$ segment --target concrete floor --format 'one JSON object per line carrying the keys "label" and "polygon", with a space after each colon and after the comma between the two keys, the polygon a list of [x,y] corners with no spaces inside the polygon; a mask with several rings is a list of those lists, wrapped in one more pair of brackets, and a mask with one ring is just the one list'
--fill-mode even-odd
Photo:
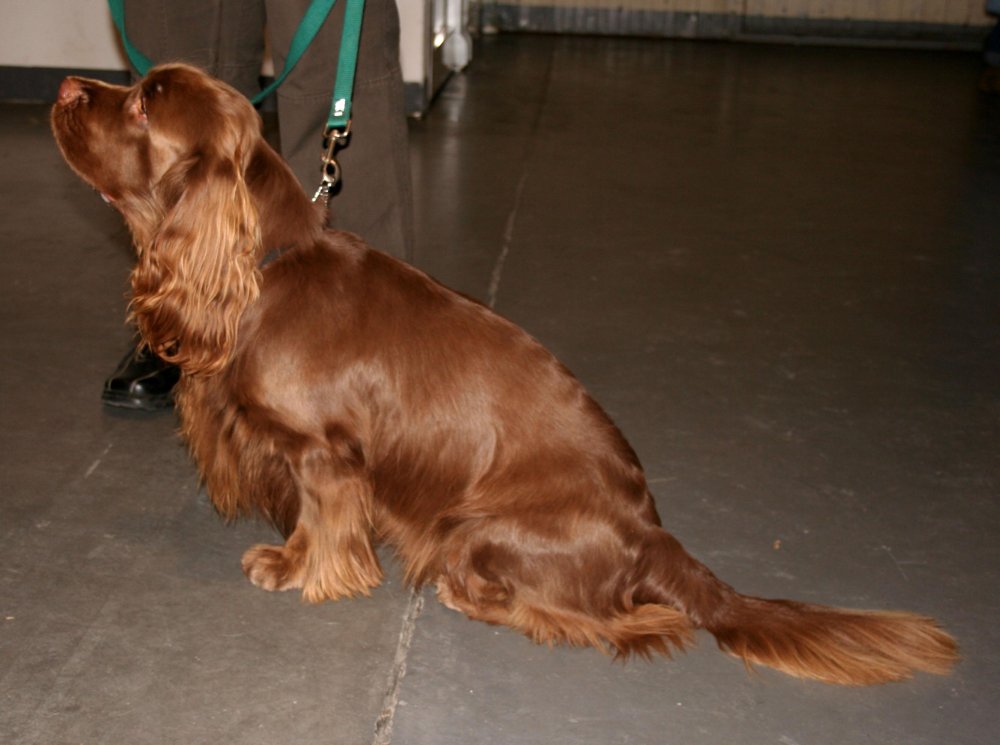
{"label": "concrete floor", "polygon": [[541,338],[578,374],[626,432],[645,465],[667,526],[722,577],[746,592],[852,606],[908,609],[936,616],[960,639],[964,657],[953,675],[858,691],[799,681],[765,670],[752,676],[704,636],[699,647],[673,661],[616,665],[594,651],[539,648],[515,633],[470,621],[402,587],[396,570],[371,599],[306,606],[293,594],[265,594],[244,581],[239,554],[270,531],[256,523],[222,524],[201,492],[170,413],[136,416],[102,409],[97,393],[130,337],[123,322],[128,237],[117,216],[63,166],[48,134],[44,107],[0,106],[0,398],[0,741],[17,745],[207,743],[249,745],[260,743],[799,745],[967,745],[994,742],[1000,698],[999,491],[1000,479],[1000,100],[979,96],[975,55],[668,42],[502,36],[480,46],[473,69],[450,84],[428,117],[411,128],[418,222],[418,264],[456,288],[486,300]]}

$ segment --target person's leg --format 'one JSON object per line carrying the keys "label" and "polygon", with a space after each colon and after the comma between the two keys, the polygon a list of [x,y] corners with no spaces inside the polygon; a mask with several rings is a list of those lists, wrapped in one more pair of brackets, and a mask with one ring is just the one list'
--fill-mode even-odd
{"label": "person's leg", "polygon": [[232,85],[249,97],[259,91],[259,78],[263,55],[265,18],[263,0],[172,0],[166,3],[161,0],[125,0],[125,28],[133,44],[155,63],[184,62],[195,65]]}
{"label": "person's leg", "polygon": [[[412,259],[413,230],[412,199],[402,78],[399,63],[399,21],[395,0],[367,0],[365,9],[352,107],[352,132],[349,144],[336,154],[342,168],[342,182],[330,202],[330,224],[334,227],[355,232],[376,248],[403,259]],[[331,105],[345,3],[338,3],[308,50],[277,93],[282,153],[310,196],[320,183],[322,134]],[[267,23],[277,72],[282,69],[292,36],[308,4],[308,0],[267,0]]]}

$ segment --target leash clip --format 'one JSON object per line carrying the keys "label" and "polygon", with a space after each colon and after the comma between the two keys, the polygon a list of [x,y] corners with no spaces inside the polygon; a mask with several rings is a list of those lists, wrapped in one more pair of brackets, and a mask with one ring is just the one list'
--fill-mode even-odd
{"label": "leash clip", "polygon": [[320,201],[326,207],[333,190],[341,177],[341,169],[335,155],[336,148],[345,146],[350,138],[350,119],[343,129],[329,128],[325,131],[323,140],[322,171],[321,182],[314,195],[312,201],[315,202]]}

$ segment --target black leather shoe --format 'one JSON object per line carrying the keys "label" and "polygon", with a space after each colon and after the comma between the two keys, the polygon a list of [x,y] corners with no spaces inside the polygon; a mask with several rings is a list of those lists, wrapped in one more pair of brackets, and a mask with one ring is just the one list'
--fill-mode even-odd
{"label": "black leather shoe", "polygon": [[106,380],[102,394],[102,400],[106,405],[137,410],[150,411],[169,408],[173,405],[173,390],[179,378],[180,373],[179,368],[163,361],[148,349],[143,347],[135,347],[124,357],[111,377]]}

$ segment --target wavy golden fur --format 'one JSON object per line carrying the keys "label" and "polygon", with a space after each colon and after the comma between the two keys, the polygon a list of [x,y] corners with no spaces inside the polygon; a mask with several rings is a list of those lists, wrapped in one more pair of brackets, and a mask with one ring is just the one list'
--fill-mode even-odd
{"label": "wavy golden fur", "polygon": [[[741,595],[713,575],[662,528],[640,464],[621,433],[571,374],[529,335],[483,306],[444,288],[425,275],[366,246],[357,236],[323,229],[322,220],[285,165],[260,137],[258,115],[235,91],[189,66],[160,66],[130,89],[73,77],[64,82],[51,117],[56,138],[69,164],[123,214],[134,235],[139,258],[132,276],[132,315],[148,345],[182,369],[177,401],[182,427],[211,498],[222,515],[261,514],[286,537],[285,544],[254,546],[243,555],[243,568],[252,582],[268,590],[300,589],[309,602],[368,593],[383,577],[374,545],[381,540],[394,548],[412,585],[436,584],[440,601],[477,619],[515,627],[539,642],[594,646],[619,655],[665,653],[691,644],[694,629],[706,629],[732,655],[800,676],[853,686],[902,679],[919,670],[945,674],[956,657],[955,641],[929,618],[903,613],[852,611]],[[259,261],[276,248],[281,257],[259,270]]]}

